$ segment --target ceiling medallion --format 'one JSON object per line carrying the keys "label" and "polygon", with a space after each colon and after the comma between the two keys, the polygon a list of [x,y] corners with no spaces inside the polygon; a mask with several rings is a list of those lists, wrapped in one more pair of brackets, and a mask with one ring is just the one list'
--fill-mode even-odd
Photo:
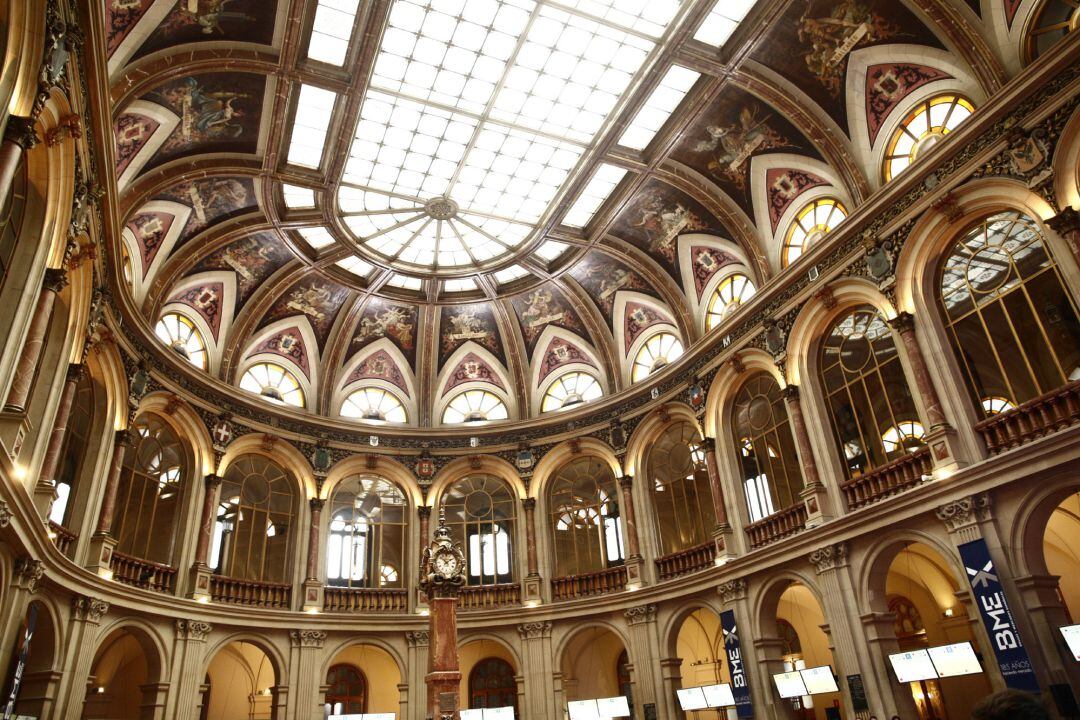
{"label": "ceiling medallion", "polygon": [[451,199],[446,197],[436,197],[427,201],[424,206],[424,211],[427,216],[433,219],[441,221],[446,221],[456,218],[458,213],[459,208],[458,204]]}

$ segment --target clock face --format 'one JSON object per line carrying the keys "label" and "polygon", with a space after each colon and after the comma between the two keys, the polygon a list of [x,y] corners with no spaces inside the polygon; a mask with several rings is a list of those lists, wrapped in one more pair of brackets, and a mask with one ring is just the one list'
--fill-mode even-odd
{"label": "clock face", "polygon": [[457,564],[456,559],[451,555],[439,555],[434,559],[433,564],[435,569],[438,574],[447,577],[453,576],[457,570]]}

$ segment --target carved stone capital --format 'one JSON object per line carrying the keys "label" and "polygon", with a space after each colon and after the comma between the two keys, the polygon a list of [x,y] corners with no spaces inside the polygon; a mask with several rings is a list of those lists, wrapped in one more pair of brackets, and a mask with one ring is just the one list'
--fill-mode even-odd
{"label": "carved stone capital", "polygon": [[290,632],[291,642],[294,647],[299,647],[322,648],[327,637],[327,632],[316,630],[294,630]]}
{"label": "carved stone capital", "polygon": [[44,565],[42,561],[25,556],[17,559],[14,568],[14,580],[15,584],[31,593],[36,593],[41,579],[44,575]]}
{"label": "carved stone capital", "polygon": [[633,476],[629,475],[624,475],[618,478],[618,485],[624,490],[631,490],[633,486]]}
{"label": "carved stone capital", "polygon": [[176,622],[176,629],[178,637],[191,641],[201,642],[205,642],[207,636],[213,629],[212,625],[208,622],[196,620],[186,620],[178,619]]}
{"label": "carved stone capital", "polygon": [[915,322],[914,317],[911,313],[901,312],[895,317],[887,321],[887,324],[893,329],[902,335],[908,332],[914,331],[915,327]]}
{"label": "carved stone capital", "polygon": [[67,369],[66,380],[68,382],[77,383],[82,380],[86,373],[86,366],[81,363],[70,363]]}
{"label": "carved stone capital", "polygon": [[847,564],[847,547],[845,543],[838,543],[833,545],[827,546],[813,551],[808,558],[810,562],[815,568],[818,574],[841,567]]}
{"label": "carved stone capital", "polygon": [[655,604],[648,604],[627,609],[624,614],[631,626],[651,622],[655,622],[657,608]]}
{"label": "carved stone capital", "polygon": [[9,116],[3,137],[4,141],[10,141],[16,144],[25,151],[31,149],[37,145],[40,140],[35,129],[35,123],[33,119],[16,116]]}
{"label": "carved stone capital", "polygon": [[56,293],[60,292],[68,285],[68,279],[66,270],[62,268],[49,268],[45,270],[42,284],[44,289]]}
{"label": "carved stone capital", "polygon": [[4,528],[9,526],[12,517],[12,513],[5,501],[0,501],[0,528]]}
{"label": "carved stone capital", "polygon": [[530,512],[535,510],[536,504],[536,499],[531,497],[523,500],[522,503],[523,508],[526,512]]}
{"label": "carved stone capital", "polygon": [[209,492],[214,492],[220,487],[223,481],[223,478],[216,474],[212,473],[204,476],[204,485],[208,493]]}
{"label": "carved stone capital", "polygon": [[549,637],[551,636],[552,623],[547,620],[542,622],[535,622],[518,625],[518,632],[522,640]]}
{"label": "carved stone capital", "polygon": [[989,494],[985,493],[975,494],[938,507],[935,512],[939,520],[943,522],[949,532],[955,532],[988,519],[990,515],[991,505]]}
{"label": "carved stone capital", "polygon": [[430,640],[430,636],[429,631],[425,630],[419,631],[410,631],[405,633],[406,640],[409,647],[428,647]]}
{"label": "carved stone capital", "polygon": [[747,590],[745,580],[741,578],[737,578],[720,584],[717,589],[724,603],[731,603],[746,597]]}
{"label": "carved stone capital", "polygon": [[790,384],[783,386],[781,394],[785,401],[793,402],[798,401],[800,396],[798,385]]}
{"label": "carved stone capital", "polygon": [[1080,212],[1070,206],[1057,215],[1047,220],[1047,225],[1057,233],[1063,237],[1069,238],[1080,234]]}
{"label": "carved stone capital", "polygon": [[715,452],[716,448],[716,439],[708,436],[702,438],[699,444],[703,451],[707,453],[711,452]]}
{"label": "carved stone capital", "polygon": [[430,506],[422,505],[417,508],[417,512],[418,516],[422,519],[426,518],[430,518],[432,513],[432,509]]}
{"label": "carved stone capital", "polygon": [[130,428],[116,430],[114,436],[114,442],[116,446],[123,446],[127,448],[133,447],[136,443],[138,435],[136,431]]}
{"label": "carved stone capital", "polygon": [[87,622],[98,624],[103,616],[108,612],[110,606],[108,602],[100,599],[81,595],[77,595],[73,598],[72,605],[73,611],[76,619]]}
{"label": "carved stone capital", "polygon": [[309,505],[313,513],[317,512],[321,512],[325,505],[326,500],[322,498],[311,498],[309,501]]}

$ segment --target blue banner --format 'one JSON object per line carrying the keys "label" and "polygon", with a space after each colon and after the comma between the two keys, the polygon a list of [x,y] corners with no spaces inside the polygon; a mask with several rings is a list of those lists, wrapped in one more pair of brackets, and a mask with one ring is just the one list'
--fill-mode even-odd
{"label": "blue banner", "polygon": [[1021,641],[1019,630],[1010,611],[987,546],[983,538],[959,545],[958,549],[968,577],[977,606],[990,639],[997,662],[1006,685],[1010,688],[1037,693],[1041,692],[1028,655]]}
{"label": "blue banner", "polygon": [[31,642],[36,626],[38,608],[36,604],[31,604],[29,607],[22,637],[8,693],[3,707],[3,719],[8,720],[13,717],[15,705],[19,695],[23,675],[26,665]]}
{"label": "blue banner", "polygon": [[751,696],[737,628],[734,611],[727,610],[722,612],[720,616],[725,647],[729,668],[732,692],[736,702],[737,716],[741,718],[754,718]]}

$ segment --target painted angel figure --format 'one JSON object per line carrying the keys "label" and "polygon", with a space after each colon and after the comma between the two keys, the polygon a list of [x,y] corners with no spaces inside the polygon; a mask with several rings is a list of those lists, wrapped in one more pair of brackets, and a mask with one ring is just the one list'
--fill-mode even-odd
{"label": "painted angel figure", "polygon": [[710,170],[722,173],[738,170],[755,149],[764,142],[768,133],[767,123],[770,116],[759,117],[756,110],[745,106],[740,112],[737,125],[713,125],[706,128],[710,139],[700,141],[696,147],[698,152],[715,152],[714,160],[709,163]]}

